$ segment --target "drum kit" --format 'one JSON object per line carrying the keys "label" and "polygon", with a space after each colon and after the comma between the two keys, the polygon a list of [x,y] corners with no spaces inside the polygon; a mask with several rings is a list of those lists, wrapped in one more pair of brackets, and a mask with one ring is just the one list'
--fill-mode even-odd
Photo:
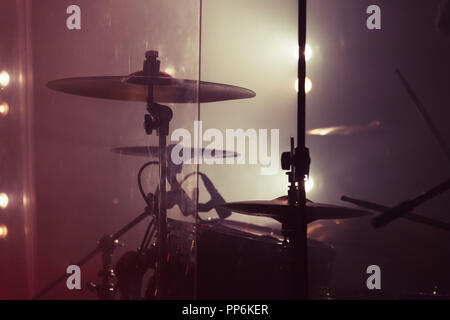
{"label": "drum kit", "polygon": [[[204,221],[197,217],[196,229],[198,241],[198,297],[248,297],[294,297],[297,290],[278,284],[278,293],[264,296],[260,288],[267,286],[275,287],[275,283],[257,283],[256,278],[249,274],[246,282],[237,265],[212,266],[218,261],[213,255],[227,255],[231,261],[239,260],[243,244],[247,248],[245,265],[254,269],[258,261],[268,265],[266,272],[277,271],[286,285],[289,281],[283,272],[289,275],[289,259],[283,258],[281,252],[288,252],[290,247],[294,247],[296,227],[281,232],[271,229],[224,219],[234,212],[255,216],[269,217],[287,226],[292,224],[290,215],[291,207],[288,196],[278,198],[271,201],[255,201],[226,203],[206,175],[199,173],[208,190],[214,190],[217,197],[208,204],[196,204],[182,188],[175,176],[181,171],[182,164],[177,166],[168,157],[175,145],[167,145],[169,126],[173,113],[171,109],[160,103],[197,103],[252,98],[256,94],[248,89],[224,84],[172,78],[169,74],[161,72],[157,51],[147,51],[143,71],[133,73],[128,76],[71,78],[52,81],[47,84],[49,88],[66,93],[96,98],[132,101],[147,101],[147,113],[143,124],[148,135],[155,131],[159,138],[159,146],[138,146],[114,148],[111,152],[132,156],[154,158],[159,160],[146,162],[139,172],[139,188],[147,204],[146,211],[114,235],[102,237],[97,248],[77,263],[82,265],[98,253],[103,253],[102,284],[91,283],[91,287],[101,299],[112,299],[118,290],[122,299],[145,298],[151,299],[192,298],[193,270],[180,272],[180,268],[188,269],[194,256],[193,249],[195,234],[188,223],[167,218],[167,210],[178,204],[184,216],[195,216],[197,211],[208,211],[213,208],[217,209],[220,219]],[[307,200],[304,215],[306,224],[323,219],[331,220],[361,217],[368,215],[367,211],[317,203]],[[115,268],[111,266],[111,257],[122,235],[148,216],[152,217],[151,223],[145,234],[138,252],[128,252],[119,259]],[[329,273],[334,249],[311,239],[307,247],[326,257],[321,261],[316,261],[315,275],[320,269],[322,274]],[[152,164],[159,165],[159,184],[155,195],[144,193],[141,182],[142,170]],[[248,283],[248,290],[221,290],[217,278],[212,273],[226,269],[229,275],[234,275],[236,284]],[[209,150],[201,153],[216,157],[237,157],[237,152],[218,150]],[[155,269],[144,295],[141,292],[143,276],[150,267]],[[35,297],[39,298],[64,279],[64,274]],[[182,149],[193,157],[196,151],[193,147]],[[320,284],[329,275],[314,276]],[[223,277],[225,282],[230,289],[230,277]],[[257,250],[264,252],[263,256],[255,254]],[[294,251],[284,256],[297,256]],[[173,256],[172,260],[167,261],[167,256]],[[191,243],[185,239],[191,235]],[[167,191],[167,182],[172,188]],[[288,162],[287,156],[281,161]],[[113,281],[116,275],[117,285]],[[270,257],[270,251],[275,255]]]}
{"label": "drum kit", "polygon": [[[147,206],[144,212],[113,235],[103,236],[95,249],[75,264],[81,266],[98,254],[102,254],[101,284],[91,283],[90,288],[102,299],[114,299],[119,291],[121,299],[256,299],[260,298],[291,299],[304,299],[316,297],[315,292],[322,298],[330,298],[328,288],[335,254],[333,247],[307,237],[307,225],[319,220],[333,220],[352,219],[372,215],[369,211],[312,202],[306,198],[304,182],[309,173],[310,159],[308,150],[304,145],[306,134],[324,134],[349,135],[376,130],[380,127],[379,121],[363,126],[325,128],[309,132],[305,131],[305,92],[299,89],[298,102],[298,127],[297,148],[291,137],[291,150],[282,154],[281,161],[283,170],[291,170],[287,173],[289,182],[287,195],[270,201],[250,201],[226,203],[207,176],[198,172],[213,199],[205,204],[197,203],[183,190],[181,182],[175,178],[183,166],[173,164],[169,156],[174,145],[166,145],[173,113],[172,109],[162,103],[199,103],[252,98],[256,94],[248,89],[224,84],[175,78],[161,71],[157,51],[147,51],[142,71],[125,76],[71,78],[52,81],[47,84],[50,89],[66,93],[94,98],[146,102],[147,110],[144,120],[145,133],[149,135],[156,133],[159,142],[157,146],[137,146],[114,148],[112,152],[133,156],[159,159],[146,162],[139,171],[139,188]],[[127,252],[112,267],[112,254],[119,244],[119,238],[149,216],[151,220],[138,250]],[[226,219],[232,212],[269,218],[281,223],[283,229],[279,230]],[[413,206],[427,199],[422,198],[396,209],[395,216],[388,215],[388,221],[400,216],[447,230],[448,225],[409,213]],[[159,183],[155,194],[145,192],[142,187],[141,179],[144,169],[151,165],[159,165]],[[197,218],[195,225],[167,218],[167,210],[178,204],[183,215]],[[368,209],[387,213],[391,209],[371,203],[349,198],[343,199]],[[198,216],[198,212],[207,212],[213,208],[217,209],[220,219],[204,220]],[[67,274],[63,274],[34,297],[39,298],[67,278]],[[212,157],[236,157],[237,153],[231,151],[209,150]],[[300,48],[304,48],[306,26],[299,27],[299,38]],[[299,79],[305,79],[305,62],[302,56],[299,60]],[[192,148],[182,150],[193,156],[199,151]],[[449,187],[448,182],[437,191],[441,192]],[[306,21],[306,9],[303,16],[299,21]],[[386,223],[386,217],[380,217],[382,223]],[[145,277],[148,285],[142,285]]]}

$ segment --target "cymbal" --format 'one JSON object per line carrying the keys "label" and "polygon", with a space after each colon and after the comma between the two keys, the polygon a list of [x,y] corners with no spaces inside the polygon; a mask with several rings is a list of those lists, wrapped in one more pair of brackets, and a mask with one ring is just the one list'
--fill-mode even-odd
{"label": "cymbal", "polygon": [[[159,153],[159,147],[155,146],[132,146],[128,147],[120,147],[111,149],[112,152],[120,154],[143,157],[158,157]],[[198,151],[199,156],[207,156],[207,158],[228,158],[240,156],[237,152],[233,152],[224,150],[220,150],[203,148],[199,153]],[[183,154],[187,152],[191,154],[191,158],[195,158],[195,151],[201,149],[192,148],[188,148],[186,147],[182,149]],[[167,152],[171,153],[173,148],[177,145],[173,144],[167,147]]]}
{"label": "cymbal", "polygon": [[327,127],[312,129],[307,131],[307,135],[330,136],[349,136],[369,134],[382,130],[382,126],[380,121],[372,121],[368,123],[361,125],[348,125]]}
{"label": "cymbal", "polygon": [[[250,98],[257,96],[254,91],[245,88],[224,84],[209,82],[193,80],[181,79],[173,78],[168,74],[160,72],[158,77],[153,77],[143,76],[142,71],[126,76],[108,76],[90,77],[68,78],[51,81],[47,83],[48,87],[54,90],[70,94],[95,98],[129,101],[147,101],[148,89],[148,84],[153,82],[154,101],[162,103],[193,103],[200,102],[202,103],[220,101]],[[196,93],[199,86],[199,94]]]}
{"label": "cymbal", "polygon": [[[235,212],[249,215],[273,218],[279,221],[284,221],[288,213],[289,205],[287,196],[268,201],[248,201],[227,203],[220,206],[226,208],[227,208]],[[310,223],[314,221],[324,219],[329,220],[361,217],[371,215],[371,213],[357,209],[319,203],[315,203],[308,200],[306,203],[306,207],[307,223]]]}

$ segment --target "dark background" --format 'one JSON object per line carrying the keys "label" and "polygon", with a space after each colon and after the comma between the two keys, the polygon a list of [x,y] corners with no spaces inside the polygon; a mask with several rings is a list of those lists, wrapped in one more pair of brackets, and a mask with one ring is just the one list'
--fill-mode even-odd
{"label": "dark background", "polygon": [[[199,61],[200,10],[198,1],[80,0],[76,2],[44,0],[32,4],[32,57],[34,72],[34,162],[37,262],[38,286],[42,287],[93,248],[100,235],[113,232],[140,213],[144,205],[138,194],[135,174],[145,159],[113,155],[109,148],[131,145],[156,145],[156,137],[145,137],[142,127],[144,104],[83,98],[50,91],[44,84],[50,80],[67,77],[102,75],[122,75],[140,70],[145,49],[159,49],[162,64],[178,77],[203,80],[233,84],[254,90],[257,95],[254,99],[201,105],[199,116],[196,104],[176,106],[172,128],[191,128],[193,120],[201,118],[204,128],[269,128],[280,129],[280,152],[288,150],[289,138],[296,133],[296,91],[297,2],[292,0],[204,0],[202,10],[201,57]],[[450,39],[437,31],[436,23],[439,0],[366,1],[362,0],[315,0],[308,3],[308,42],[313,50],[313,57],[307,64],[307,74],[314,86],[307,96],[307,128],[368,123],[378,119],[384,128],[375,133],[348,137],[308,136],[307,141],[312,156],[311,174],[315,184],[308,196],[313,201],[345,205],[339,199],[343,195],[370,200],[386,205],[393,205],[426,190],[447,178],[450,172],[448,162],[396,76],[395,69],[399,68],[410,82],[446,141],[450,141],[450,90]],[[380,264],[383,274],[383,286],[392,290],[429,291],[436,285],[450,293],[448,248],[449,234],[400,219],[381,231],[373,231],[367,218],[348,222],[318,222],[310,226],[310,236],[336,247],[335,285],[365,288],[365,265]],[[275,176],[261,176],[257,165],[202,166],[200,170],[208,175],[227,201],[270,199],[286,194],[286,175],[280,170]],[[62,285],[46,298],[96,298],[86,290],[85,282],[96,279],[101,260],[95,259],[83,269],[83,290],[70,292]],[[419,207],[416,213],[448,221],[450,198],[447,193]],[[68,31],[65,25],[67,5],[78,4],[82,11],[82,31]],[[366,8],[373,3],[381,7],[382,30],[366,29]],[[144,229],[143,224],[123,239],[127,248],[117,251],[117,258],[126,250],[135,249]],[[280,228],[273,221],[234,215],[230,218]],[[145,184],[152,191],[156,185],[157,170],[151,169]],[[210,198],[200,183],[200,202]],[[189,195],[194,195],[195,177],[187,185]],[[16,266],[3,264],[5,275]],[[194,166],[187,166],[183,174],[196,170]],[[212,211],[205,217],[217,215]]]}

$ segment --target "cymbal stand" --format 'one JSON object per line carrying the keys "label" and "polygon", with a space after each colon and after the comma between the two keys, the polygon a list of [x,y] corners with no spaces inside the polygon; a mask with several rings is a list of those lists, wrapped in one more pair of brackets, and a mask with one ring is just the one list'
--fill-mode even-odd
{"label": "cymbal stand", "polygon": [[299,86],[297,104],[297,148],[294,149],[294,139],[291,137],[291,151],[282,153],[281,162],[283,170],[290,170],[287,174],[289,178],[289,182],[288,195],[290,207],[287,217],[282,223],[282,230],[285,237],[285,244],[288,248],[290,253],[290,270],[294,281],[290,281],[291,287],[290,297],[294,299],[307,299],[308,295],[308,271],[307,238],[306,202],[305,183],[305,179],[309,174],[310,160],[309,149],[305,147],[305,108],[306,100],[304,86],[306,74],[306,64],[304,52],[306,43],[306,0],[298,0],[299,24],[298,30],[299,44],[299,53],[298,72]]}
{"label": "cymbal stand", "polygon": [[[154,214],[154,209],[148,206],[143,213],[142,213],[137,217],[118,231],[112,235],[106,235],[101,238],[96,248],[89,253],[77,262],[74,264],[80,267],[82,266],[93,258],[99,253],[102,252],[107,255],[111,255],[110,249],[116,249],[118,242],[117,240],[139,223],[146,218]],[[67,273],[63,273],[51,283],[46,287],[36,294],[32,299],[39,299],[58,285],[65,280],[66,280],[69,275]],[[105,266],[109,265],[108,261],[104,259],[104,270]],[[100,299],[105,296],[100,295]],[[109,283],[109,277],[108,279],[107,283]]]}
{"label": "cymbal stand", "polygon": [[158,52],[151,50],[146,53],[146,59],[144,62],[143,73],[146,78],[148,86],[147,108],[148,114],[145,115],[144,125],[146,133],[149,135],[155,130],[159,140],[159,192],[157,220],[158,228],[157,242],[158,246],[158,257],[156,267],[156,283],[154,295],[156,299],[163,299],[165,295],[164,292],[167,282],[166,266],[167,258],[167,214],[166,195],[167,165],[167,137],[169,133],[169,124],[173,116],[172,110],[168,107],[154,102],[153,88],[160,71],[160,62],[158,59]]}
{"label": "cymbal stand", "polygon": [[103,267],[98,274],[101,277],[102,281],[99,285],[93,282],[89,282],[89,289],[97,294],[98,297],[102,300],[113,300],[115,296],[116,290],[116,286],[112,279],[115,277],[114,271],[111,265],[113,252],[120,244],[118,240],[113,238],[109,235],[105,235],[100,238],[98,246],[102,253],[102,263]]}

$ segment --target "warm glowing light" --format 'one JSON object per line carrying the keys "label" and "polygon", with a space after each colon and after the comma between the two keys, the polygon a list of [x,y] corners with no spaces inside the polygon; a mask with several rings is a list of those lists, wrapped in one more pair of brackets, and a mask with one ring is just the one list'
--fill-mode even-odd
{"label": "warm glowing light", "polygon": [[175,76],[176,71],[174,66],[170,65],[169,66],[165,68],[164,72],[170,75],[171,76]]}
{"label": "warm glowing light", "polygon": [[382,128],[381,121],[375,120],[365,124],[349,125],[337,126],[318,128],[309,130],[306,132],[310,135],[319,135],[323,136],[326,135],[345,136],[358,135],[368,133]]}
{"label": "warm glowing light", "polygon": [[[305,54],[305,61],[309,61],[312,57],[313,53],[311,46],[308,44],[306,44],[305,49],[304,56]],[[295,55],[298,61],[299,57],[300,48],[301,47],[297,46]]]}
{"label": "warm glowing light", "polygon": [[28,197],[27,197],[25,193],[22,198],[23,203],[24,207],[27,207],[29,203]]}
{"label": "warm glowing light", "polygon": [[[306,94],[310,92],[312,89],[312,84],[311,80],[307,77],[305,79],[305,92]],[[298,92],[299,81],[298,78],[295,82],[295,90]]]}
{"label": "warm glowing light", "polygon": [[0,71],[0,86],[4,87],[8,86],[10,81],[10,77],[8,73],[6,71],[2,71],[1,73]]}
{"label": "warm glowing light", "polygon": [[329,127],[327,128],[319,128],[310,130],[309,129],[307,133],[311,135],[317,135],[324,136],[329,134],[335,131],[337,127]]}
{"label": "warm glowing light", "polygon": [[314,225],[309,224],[307,227],[307,234],[309,235],[313,233],[315,231],[322,228],[323,226],[323,224],[312,224]]}
{"label": "warm glowing light", "polygon": [[309,176],[307,180],[305,182],[305,191],[308,193],[309,192],[313,189],[314,185],[314,180]]}
{"label": "warm glowing light", "polygon": [[8,194],[2,193],[0,193],[0,208],[5,209],[8,205],[9,199],[7,195]]}
{"label": "warm glowing light", "polygon": [[8,233],[8,228],[4,225],[0,225],[0,239],[2,239],[6,238],[6,237]]}
{"label": "warm glowing light", "polygon": [[7,115],[9,111],[9,107],[8,103],[4,102],[0,104],[0,114],[1,116],[5,116]]}
{"label": "warm glowing light", "polygon": [[305,79],[305,93],[309,93],[312,89],[312,84],[311,80],[307,77]]}
{"label": "warm glowing light", "polygon": [[311,59],[313,54],[312,49],[309,44],[306,44],[305,49],[305,60],[308,61]]}

